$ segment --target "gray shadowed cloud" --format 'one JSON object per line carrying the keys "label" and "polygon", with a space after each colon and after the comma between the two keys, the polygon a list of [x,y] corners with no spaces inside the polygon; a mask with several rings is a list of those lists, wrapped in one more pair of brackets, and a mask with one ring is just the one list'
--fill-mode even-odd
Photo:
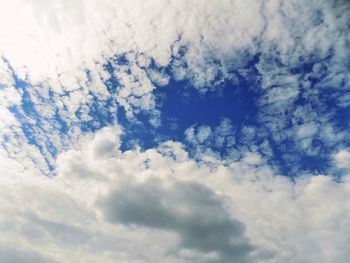
{"label": "gray shadowed cloud", "polygon": [[3,263],[59,263],[56,261],[54,261],[32,251],[28,251],[15,249],[10,248],[0,247],[0,262]]}
{"label": "gray shadowed cloud", "polygon": [[107,220],[113,223],[120,223],[126,225],[134,225],[168,231],[175,232],[179,238],[179,249],[188,249],[203,253],[210,253],[214,255],[214,259],[211,259],[205,262],[227,263],[225,262],[250,262],[250,253],[256,249],[245,236],[245,228],[244,224],[231,218],[225,210],[219,199],[215,194],[205,187],[195,183],[185,183],[175,182],[166,184],[158,180],[148,180],[147,182],[136,184],[129,184],[110,192],[99,204]]}

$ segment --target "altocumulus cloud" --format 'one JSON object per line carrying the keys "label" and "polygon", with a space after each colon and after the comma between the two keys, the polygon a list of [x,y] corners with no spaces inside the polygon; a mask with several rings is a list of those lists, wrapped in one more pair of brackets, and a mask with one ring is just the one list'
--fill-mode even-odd
{"label": "altocumulus cloud", "polygon": [[[152,0],[146,1],[74,0],[49,1],[0,0],[0,262],[103,262],[130,262],[293,263],[347,263],[350,257],[348,247],[350,243],[350,136],[347,128],[350,103],[349,86],[349,5],[348,1],[282,1],[232,0],[216,1]],[[185,141],[165,140],[147,150],[139,146],[124,150],[122,135],[128,132],[117,113],[124,110],[126,122],[138,123],[144,121],[138,116],[143,113],[152,127],[160,127],[162,113],[157,101],[157,91],[173,82],[184,82],[203,96],[211,92],[220,92],[221,85],[227,81],[239,86],[243,78],[253,85],[256,123],[237,128],[232,120],[225,118],[215,127],[206,123],[192,123],[185,129]],[[299,172],[304,155],[327,160],[330,174],[322,175],[314,171]],[[292,180],[280,172],[270,158],[277,153],[282,161],[290,164],[291,173],[299,176]],[[222,156],[211,151],[212,146],[229,152]],[[331,177],[340,170],[341,176]]]}
{"label": "altocumulus cloud", "polygon": [[[118,123],[116,113],[123,109],[130,120],[140,112],[149,114],[152,125],[159,126],[161,113],[157,108],[155,90],[173,80],[190,82],[191,87],[203,93],[215,89],[225,81],[236,82],[240,79],[255,79],[256,104],[259,108],[257,119],[260,129],[254,131],[254,140],[263,140],[260,135],[270,134],[273,144],[278,145],[293,142],[292,152],[301,152],[313,156],[324,156],[324,151],[332,153],[342,150],[342,142],[349,140],[348,134],[334,125],[332,118],[340,111],[349,108],[348,86],[349,82],[348,63],[349,51],[348,47],[349,5],[347,1],[288,1],[219,1],[164,1],[160,0],[144,1],[57,1],[52,2],[15,0],[10,2],[1,0],[0,21],[0,63],[1,101],[0,112],[3,117],[0,122],[2,147],[14,158],[35,166],[45,173],[53,169],[57,154],[74,142],[87,130],[99,129],[109,124]],[[295,163],[293,173],[298,172],[301,160],[288,153],[282,153],[281,157],[285,163]],[[322,141],[323,148],[312,147],[312,140]],[[268,153],[270,145],[265,141],[260,147]],[[304,127],[312,127],[313,133],[303,133]],[[331,111],[327,105],[337,105]],[[296,105],[297,102],[308,102],[304,105]]]}
{"label": "altocumulus cloud", "polygon": [[[255,75],[260,82],[257,103],[260,108],[258,119],[266,130],[256,132],[262,134],[269,132],[276,144],[292,140],[297,151],[301,150],[310,154],[324,154],[321,150],[315,152],[308,149],[311,144],[310,137],[320,140],[319,135],[326,148],[347,139],[348,136],[331,125],[331,117],[319,93],[323,90],[331,92],[338,107],[343,108],[349,106],[349,99],[339,87],[347,87],[349,79],[347,34],[349,22],[347,1],[293,1],[286,3],[282,1],[193,1],[190,5],[185,1],[117,1],[57,1],[53,2],[16,0],[11,2],[1,1],[0,42],[0,67],[2,94],[0,111],[5,118],[1,120],[1,137],[12,137],[1,141],[4,149],[20,148],[20,153],[14,150],[8,151],[15,158],[27,159],[46,173],[53,168],[57,153],[76,140],[84,130],[83,124],[90,121],[89,129],[97,129],[106,125],[100,117],[107,119],[109,124],[117,122],[116,111],[123,108],[130,119],[140,112],[146,112],[152,116],[150,121],[156,126],[160,124],[160,113],[156,108],[156,98],[153,91],[169,82],[169,78],[190,81],[191,86],[205,93],[226,80],[234,82],[243,77],[248,79]],[[321,134],[305,137],[300,141],[299,124],[314,125],[314,129],[325,127]],[[311,102],[304,107],[292,105],[301,98],[306,98]],[[254,55],[259,58],[250,71],[249,66]],[[285,161],[299,162],[287,155],[281,155]],[[299,116],[306,112],[312,119]],[[342,150],[337,144],[335,148],[326,151]],[[100,114],[98,119],[94,114],[97,110]],[[40,147],[31,147],[34,141]],[[287,120],[293,120],[291,128]],[[311,80],[320,80],[314,85]],[[17,99],[8,99],[13,94]]]}

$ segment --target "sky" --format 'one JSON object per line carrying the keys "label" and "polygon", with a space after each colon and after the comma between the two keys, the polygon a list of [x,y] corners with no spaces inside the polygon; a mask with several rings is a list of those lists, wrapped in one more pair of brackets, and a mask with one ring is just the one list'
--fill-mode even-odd
{"label": "sky", "polygon": [[7,263],[115,263],[347,263],[350,257],[350,89],[350,2],[346,0],[205,0],[117,0],[11,0],[0,0],[0,263]]}

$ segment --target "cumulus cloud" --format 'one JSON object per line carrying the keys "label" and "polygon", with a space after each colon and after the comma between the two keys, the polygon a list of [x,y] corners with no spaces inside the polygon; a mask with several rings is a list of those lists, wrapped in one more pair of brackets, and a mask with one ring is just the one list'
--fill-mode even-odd
{"label": "cumulus cloud", "polygon": [[350,152],[345,150],[341,150],[335,155],[335,159],[337,167],[342,168],[350,168]]}
{"label": "cumulus cloud", "polygon": [[135,225],[149,227],[156,229],[176,232],[180,239],[180,243],[178,249],[187,250],[196,250],[203,253],[214,253],[213,259],[207,261],[212,262],[227,262],[233,260],[237,262],[249,262],[249,254],[255,249],[244,236],[244,225],[238,221],[231,218],[223,208],[220,201],[212,192],[201,185],[193,183],[165,182],[158,180],[149,180],[141,184],[131,185],[120,185],[118,190],[111,191],[105,199],[101,202],[102,210],[108,220],[115,223],[120,223],[128,225]]}
{"label": "cumulus cloud", "polygon": [[0,242],[7,245],[1,256],[6,257],[13,251],[20,251],[18,257],[38,258],[44,262],[75,262],[80,259],[86,262],[230,262],[234,260],[238,262],[346,262],[349,257],[347,246],[349,242],[349,180],[345,176],[342,183],[334,182],[330,176],[306,177],[297,178],[294,184],[288,177],[275,175],[273,169],[254,153],[249,154],[240,161],[224,165],[222,161],[211,157],[212,164],[197,162],[190,158],[181,143],[169,141],[158,148],[141,151],[137,149],[124,152],[118,151],[120,128],[111,127],[87,137],[72,149],[60,155],[57,165],[57,177],[43,177],[28,170],[15,172],[15,176],[8,171],[2,175],[1,209],[0,225],[2,232]]}

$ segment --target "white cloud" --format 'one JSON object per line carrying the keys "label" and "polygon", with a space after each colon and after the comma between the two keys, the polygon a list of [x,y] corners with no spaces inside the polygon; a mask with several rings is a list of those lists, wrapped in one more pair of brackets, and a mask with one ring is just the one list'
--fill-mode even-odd
{"label": "white cloud", "polygon": [[[68,89],[76,88],[83,70],[88,69],[97,70],[98,66],[116,54],[131,52],[142,57],[138,61],[153,59],[158,66],[170,65],[173,55],[187,64],[187,76],[191,78],[198,87],[211,83],[219,72],[227,75],[227,67],[239,68],[245,65],[247,53],[255,54],[260,44],[267,55],[275,46],[280,53],[282,61],[289,66],[297,65],[299,56],[306,58],[318,50],[323,59],[332,48],[336,49],[335,64],[341,67],[346,53],[346,45],[342,28],[346,27],[346,15],[342,13],[345,3],[338,3],[333,6],[326,1],[306,3],[296,0],[288,4],[277,0],[265,2],[250,0],[243,3],[239,1],[196,1],[189,5],[185,0],[168,2],[153,0],[146,3],[138,0],[113,2],[106,0],[98,3],[87,0],[46,2],[36,0],[30,1],[16,0],[9,2],[1,1],[1,52],[20,74],[20,78],[26,75],[31,81],[38,82],[51,81],[53,86],[63,86]],[[182,45],[188,49],[184,59],[178,56],[178,51]],[[291,75],[281,76],[280,81],[290,83]],[[212,61],[218,60],[221,66]],[[266,80],[272,76],[267,73]],[[322,49],[318,43],[323,43]],[[150,63],[140,63],[146,66]],[[276,67],[276,73],[281,71]]]}
{"label": "white cloud", "polygon": [[337,167],[340,168],[350,168],[350,152],[345,150],[341,150],[336,154],[334,158],[336,162]]}
{"label": "white cloud", "polygon": [[[143,110],[152,115],[151,125],[157,126],[161,124],[153,91],[159,86],[167,85],[171,77],[189,80],[193,86],[203,92],[213,89],[225,79],[234,79],[237,72],[249,78],[246,68],[248,62],[258,53],[257,71],[261,86],[256,88],[260,96],[259,105],[264,106],[259,113],[259,119],[266,123],[268,128],[275,131],[286,128],[290,112],[294,112],[292,105],[298,97],[310,98],[316,91],[310,88],[312,78],[319,78],[318,88],[346,86],[349,80],[347,63],[348,49],[346,44],[348,19],[345,11],[348,7],[347,2],[311,1],[305,3],[299,0],[287,2],[276,0],[263,2],[255,0],[243,1],[228,0],[222,1],[195,1],[190,4],[184,0],[165,2],[160,0],[144,1],[139,0],[114,2],[109,0],[97,1],[86,0],[45,2],[40,0],[15,0],[10,2],[2,0],[0,4],[0,66],[1,86],[12,87],[16,79],[27,82],[27,91],[39,118],[49,118],[42,130],[51,125],[50,130],[57,130],[57,116],[63,120],[68,132],[60,138],[55,133],[55,139],[38,135],[37,141],[41,141],[45,152],[54,139],[57,152],[81,135],[81,122],[90,121],[97,128],[105,125],[91,113],[92,106],[98,99],[99,111],[106,115],[111,114],[116,122],[115,111],[123,107],[130,119]],[[300,73],[294,71],[307,63],[313,64],[310,72]],[[274,132],[272,137],[278,143],[287,136]],[[346,105],[345,94],[338,94],[339,105]],[[110,78],[116,80],[115,86],[107,83]],[[108,70],[103,66],[109,62],[113,68]],[[35,126],[33,134],[43,134]],[[52,166],[52,156],[44,156]],[[25,89],[16,87],[19,94]],[[317,102],[317,108],[324,104]],[[306,142],[302,148],[310,144]],[[218,139],[217,144],[223,142]]]}
{"label": "white cloud", "polygon": [[0,180],[2,191],[0,226],[2,233],[0,240],[8,249],[0,252],[0,257],[16,251],[52,262],[75,262],[79,260],[86,262],[228,262],[234,258],[237,262],[334,262],[345,263],[349,257],[347,246],[349,239],[350,186],[348,178],[344,177],[343,183],[337,183],[327,176],[311,176],[296,178],[293,184],[288,177],[275,175],[270,167],[256,154],[248,154],[242,161],[224,165],[219,160],[211,159],[215,166],[197,163],[190,158],[180,143],[168,142],[158,148],[143,152],[138,149],[122,153],[118,151],[120,128],[112,127],[86,137],[72,149],[60,155],[57,164],[57,176],[51,178],[33,174],[33,170],[6,170]]}

